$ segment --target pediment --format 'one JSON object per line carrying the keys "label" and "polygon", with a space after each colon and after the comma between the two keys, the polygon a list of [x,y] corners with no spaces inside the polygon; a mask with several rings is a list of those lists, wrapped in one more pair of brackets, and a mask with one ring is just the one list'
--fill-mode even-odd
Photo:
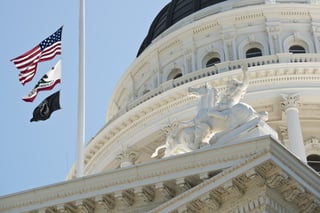
{"label": "pediment", "polygon": [[192,152],[163,159],[156,159],[150,162],[118,169],[104,173],[64,182],[0,198],[0,211],[11,212],[78,212],[83,210],[94,213],[99,212],[216,212],[263,212],[267,207],[275,212],[305,212],[310,213],[319,212],[320,204],[320,196],[319,175],[298,159],[277,141],[268,136],[256,138],[237,144],[227,145],[219,147],[208,147]]}

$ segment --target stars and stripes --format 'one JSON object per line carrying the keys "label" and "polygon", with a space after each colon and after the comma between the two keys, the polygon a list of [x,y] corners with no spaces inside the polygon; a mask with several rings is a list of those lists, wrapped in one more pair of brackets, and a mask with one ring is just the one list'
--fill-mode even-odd
{"label": "stars and stripes", "polygon": [[61,54],[61,44],[62,28],[64,27],[60,27],[57,31],[44,40],[38,45],[32,49],[25,53],[11,60],[15,65],[16,67],[20,72],[19,76],[19,80],[23,85],[32,80],[34,76],[36,73],[38,63],[41,62],[53,59],[55,56]]}

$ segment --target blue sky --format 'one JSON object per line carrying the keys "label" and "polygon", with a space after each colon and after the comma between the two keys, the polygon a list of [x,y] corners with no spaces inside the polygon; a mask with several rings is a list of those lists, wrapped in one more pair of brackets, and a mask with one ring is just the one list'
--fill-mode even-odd
{"label": "blue sky", "polygon": [[[42,0],[4,0],[0,8],[0,21],[2,28],[2,32],[0,36],[0,72],[1,124],[0,185],[0,196],[48,185],[64,181],[69,171],[76,159],[77,129],[78,63],[79,0],[58,0],[54,1]],[[133,61],[154,17],[171,0],[119,0],[115,1],[99,0],[86,0],[86,120],[85,137],[87,142],[98,132],[106,121],[106,111],[112,92],[121,76]],[[31,82],[22,87],[18,80],[18,71],[9,60],[24,53],[32,48],[54,32],[62,25],[64,25],[62,39],[62,55],[56,57],[51,61],[39,63],[36,75]],[[29,92],[37,82],[59,59],[62,59],[62,83],[58,85],[51,91],[40,92],[33,103],[24,102],[21,98]],[[33,110],[42,100],[57,90],[61,90],[61,101],[62,109],[53,113],[49,120],[30,123]]]}

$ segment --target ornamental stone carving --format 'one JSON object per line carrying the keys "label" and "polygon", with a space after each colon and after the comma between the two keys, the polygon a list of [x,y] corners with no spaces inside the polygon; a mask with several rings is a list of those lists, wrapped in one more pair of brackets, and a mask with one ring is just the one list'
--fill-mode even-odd
{"label": "ornamental stone carving", "polygon": [[231,195],[238,197],[242,196],[244,193],[245,192],[244,189],[237,184],[231,180],[227,182],[223,185],[223,188]]}
{"label": "ornamental stone carving", "polygon": [[120,162],[120,166],[121,168],[129,166],[134,165],[134,164],[138,157],[138,153],[137,151],[129,150],[130,149],[126,150],[121,153],[117,156],[117,158]]}
{"label": "ornamental stone carving", "polygon": [[104,196],[102,195],[98,196],[97,195],[94,199],[95,203],[95,209],[112,210],[115,206],[115,198],[109,195]]}
{"label": "ornamental stone carving", "polygon": [[150,202],[154,200],[155,194],[154,189],[152,187],[148,186],[143,186],[145,187],[138,187],[134,189],[135,194],[139,197],[145,202]]}
{"label": "ornamental stone carving", "polygon": [[306,155],[308,156],[314,154],[320,155],[320,139],[316,137],[312,137],[308,139],[304,142],[306,151]]}
{"label": "ornamental stone carving", "polygon": [[221,199],[216,196],[215,196],[210,193],[209,194],[205,194],[207,195],[201,197],[201,201],[205,203],[210,209],[215,210],[219,209],[222,203]]}
{"label": "ornamental stone carving", "polygon": [[251,169],[246,172],[246,177],[252,180],[254,179],[256,182],[258,186],[263,186],[265,184],[265,180],[255,169]]}
{"label": "ornamental stone carving", "polygon": [[292,201],[302,193],[306,192],[305,191],[302,187],[298,185],[299,186],[293,187],[283,192],[284,197],[287,201],[291,202]]}
{"label": "ornamental stone carving", "polygon": [[114,196],[126,206],[128,207],[133,205],[134,201],[134,194],[132,190],[128,190],[124,191],[120,191],[116,192]]}
{"label": "ornamental stone carving", "polygon": [[94,208],[94,203],[92,201],[86,200],[78,200],[73,204],[76,206],[77,212],[82,213],[89,213],[93,212]]}
{"label": "ornamental stone carving", "polygon": [[169,199],[175,196],[175,191],[171,188],[162,182],[158,182],[160,183],[156,183],[155,186],[156,189],[159,190],[162,195]]}
{"label": "ornamental stone carving", "polygon": [[180,188],[180,192],[182,192],[186,191],[192,187],[191,183],[190,182],[189,180],[184,177],[180,178],[179,177],[176,181],[176,183],[179,187]]}
{"label": "ornamental stone carving", "polygon": [[56,209],[59,213],[71,213],[76,210],[75,209],[73,206],[69,205],[68,205],[60,204],[62,205],[58,205],[57,204]]}
{"label": "ornamental stone carving", "polygon": [[289,95],[285,94],[280,95],[282,96],[281,108],[284,112],[285,111],[290,108],[294,108],[298,109],[300,107],[301,103],[299,102],[300,98],[300,95],[298,94],[291,94]]}
{"label": "ornamental stone carving", "polygon": [[274,174],[268,178],[267,179],[266,184],[267,182],[267,185],[271,188],[275,188],[281,186],[283,184],[284,180],[288,179],[288,175],[283,172],[279,172],[279,173]]}
{"label": "ornamental stone carving", "polygon": [[246,93],[249,83],[247,72],[248,72],[247,65],[244,65],[242,70],[243,72],[243,77],[242,81],[235,79],[230,80],[227,85],[226,89],[218,94],[216,89],[207,84],[196,88],[189,88],[189,94],[199,98],[197,112],[194,118],[188,121],[177,121],[170,124],[167,128],[167,132],[166,143],[156,148],[151,157],[158,157],[160,149],[165,149],[164,157],[190,152],[208,145],[219,145],[227,142],[231,143],[234,138],[245,138],[269,134],[278,139],[277,133],[266,124],[267,116],[266,112],[259,114],[250,106],[240,101]]}

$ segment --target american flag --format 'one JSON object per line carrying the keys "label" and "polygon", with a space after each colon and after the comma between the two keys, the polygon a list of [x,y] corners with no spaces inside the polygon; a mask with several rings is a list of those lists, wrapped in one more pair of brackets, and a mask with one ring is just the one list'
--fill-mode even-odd
{"label": "american flag", "polygon": [[61,44],[62,28],[64,27],[60,27],[57,31],[44,40],[39,44],[35,47],[27,52],[11,60],[15,65],[20,72],[19,76],[19,80],[23,85],[28,82],[31,81],[36,73],[38,63],[41,62],[45,61],[50,60],[56,56],[56,55],[61,54]]}

